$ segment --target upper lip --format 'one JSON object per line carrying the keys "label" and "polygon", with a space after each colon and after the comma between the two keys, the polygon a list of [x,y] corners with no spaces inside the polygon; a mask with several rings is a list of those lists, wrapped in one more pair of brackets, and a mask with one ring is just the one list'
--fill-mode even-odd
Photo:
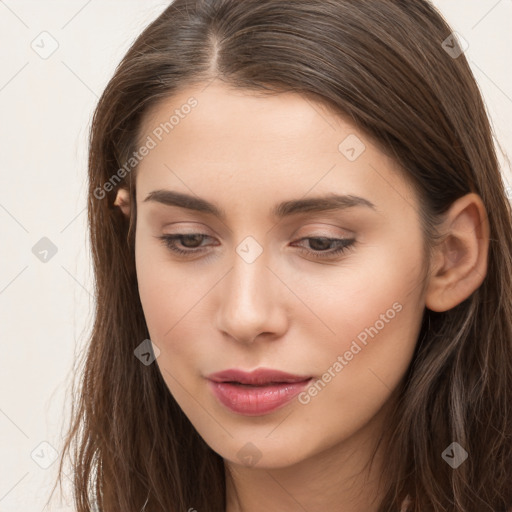
{"label": "upper lip", "polygon": [[263,368],[259,368],[251,372],[248,372],[237,369],[229,369],[211,374],[207,376],[208,379],[217,382],[233,382],[252,385],[264,385],[272,383],[292,383],[305,381],[310,379],[312,376],[301,376],[288,373],[278,370]]}

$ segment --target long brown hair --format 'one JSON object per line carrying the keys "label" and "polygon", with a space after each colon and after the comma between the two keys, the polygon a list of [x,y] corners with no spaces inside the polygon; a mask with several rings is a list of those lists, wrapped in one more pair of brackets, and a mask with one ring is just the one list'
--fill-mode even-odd
{"label": "long brown hair", "polygon": [[[146,512],[225,511],[225,478],[223,459],[206,445],[173,398],[155,364],[143,365],[134,356],[134,349],[149,336],[138,293],[134,259],[135,208],[128,221],[113,203],[119,187],[129,188],[134,205],[136,165],[126,166],[137,149],[140,126],[149,108],[187,86],[219,78],[231,86],[274,94],[285,91],[313,96],[347,118],[394,157],[419,194],[426,243],[434,243],[436,221],[456,199],[472,191],[480,195],[486,208],[490,227],[488,270],[482,285],[460,305],[441,314],[425,309],[417,346],[388,427],[385,494],[378,512],[399,511],[401,500],[409,494],[413,511],[496,512],[512,508],[512,211],[506,197],[485,106],[465,56],[447,50],[460,48],[443,18],[427,0],[176,0],[138,37],[118,67],[100,99],[94,114],[90,137],[88,214],[95,279],[95,321],[87,348],[75,369],[80,380],[72,390],[76,397],[59,470],[67,455],[71,456],[76,511],[138,512],[145,506]],[[440,455],[455,440],[470,454],[466,462],[453,470]]]}

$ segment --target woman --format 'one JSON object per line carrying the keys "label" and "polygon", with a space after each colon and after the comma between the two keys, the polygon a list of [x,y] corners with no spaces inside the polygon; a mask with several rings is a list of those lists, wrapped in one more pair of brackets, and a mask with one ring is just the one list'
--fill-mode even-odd
{"label": "woman", "polygon": [[140,35],[122,61],[99,101],[92,125],[89,168],[89,216],[97,299],[95,320],[64,454],[72,455],[76,510],[217,512],[294,511],[425,511],[490,512],[511,510],[512,417],[512,213],[504,191],[485,108],[460,44],[438,12],[427,1],[277,0],[176,0]]}

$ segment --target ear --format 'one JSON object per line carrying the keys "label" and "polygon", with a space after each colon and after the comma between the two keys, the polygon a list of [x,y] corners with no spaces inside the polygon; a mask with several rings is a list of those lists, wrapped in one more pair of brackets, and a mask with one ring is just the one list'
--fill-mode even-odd
{"label": "ear", "polygon": [[117,193],[116,198],[114,205],[119,206],[123,214],[128,217],[130,216],[130,199],[128,190],[124,188],[119,188]]}
{"label": "ear", "polygon": [[442,242],[435,248],[425,298],[425,304],[428,309],[438,312],[447,311],[465,300],[483,283],[487,270],[487,266],[490,228],[485,207],[479,195],[475,193],[470,193],[455,201],[446,214],[440,229],[445,236]]}

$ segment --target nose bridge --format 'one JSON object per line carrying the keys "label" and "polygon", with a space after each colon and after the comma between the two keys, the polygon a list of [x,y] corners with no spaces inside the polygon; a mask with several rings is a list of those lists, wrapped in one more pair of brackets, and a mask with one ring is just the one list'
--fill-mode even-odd
{"label": "nose bridge", "polygon": [[279,310],[277,298],[279,294],[278,282],[267,267],[269,263],[268,252],[252,237],[246,237],[236,248],[233,257],[232,268],[224,281],[220,298],[221,304],[219,310],[218,327],[238,340],[249,342],[261,333],[277,333],[282,326],[279,320],[282,314]]}

